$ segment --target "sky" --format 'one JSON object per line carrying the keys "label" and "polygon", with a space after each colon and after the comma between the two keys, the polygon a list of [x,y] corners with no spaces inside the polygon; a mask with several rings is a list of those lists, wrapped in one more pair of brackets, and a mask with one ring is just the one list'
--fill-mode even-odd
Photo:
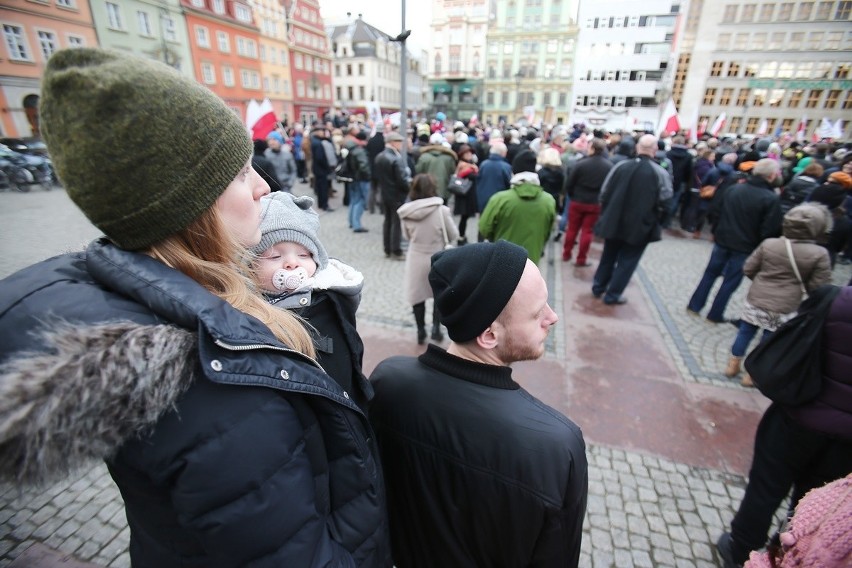
{"label": "sky", "polygon": [[361,13],[365,22],[392,36],[399,34],[402,28],[401,14],[403,1],[406,6],[406,29],[410,29],[412,33],[406,43],[409,50],[418,49],[428,49],[431,18],[432,0],[424,0],[319,0],[321,15],[326,23],[342,21],[346,21],[346,12],[352,12],[352,18],[357,18],[357,14]]}

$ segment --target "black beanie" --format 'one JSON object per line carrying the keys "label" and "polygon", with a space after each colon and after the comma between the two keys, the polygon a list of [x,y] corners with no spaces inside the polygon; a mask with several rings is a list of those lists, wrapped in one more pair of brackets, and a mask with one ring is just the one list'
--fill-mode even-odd
{"label": "black beanie", "polygon": [[452,340],[459,343],[473,340],[493,323],[510,300],[522,276],[528,256],[524,248],[504,240],[494,243],[484,242],[442,251],[432,256],[429,281],[433,291],[435,304]]}
{"label": "black beanie", "polygon": [[535,152],[531,150],[527,149],[518,153],[512,163],[512,170],[513,174],[524,172],[530,172],[535,173],[536,169],[537,159]]}

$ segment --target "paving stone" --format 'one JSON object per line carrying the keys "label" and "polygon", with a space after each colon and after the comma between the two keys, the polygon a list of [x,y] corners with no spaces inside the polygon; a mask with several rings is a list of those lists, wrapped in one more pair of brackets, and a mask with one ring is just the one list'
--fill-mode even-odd
{"label": "paving stone", "polygon": [[633,550],[632,553],[634,566],[638,568],[653,568],[653,564],[650,555],[646,552],[642,550]]}
{"label": "paving stone", "polygon": [[692,546],[692,550],[693,554],[696,559],[709,560],[713,560],[713,553],[710,547],[707,543],[698,542],[694,542]]}
{"label": "paving stone", "polygon": [[633,561],[633,557],[630,551],[624,549],[616,548],[614,551],[614,566],[621,568],[632,568],[634,565]]}

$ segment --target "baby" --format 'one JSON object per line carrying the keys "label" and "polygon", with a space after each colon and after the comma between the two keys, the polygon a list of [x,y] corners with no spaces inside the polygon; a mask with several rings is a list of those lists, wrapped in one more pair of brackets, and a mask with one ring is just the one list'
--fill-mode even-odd
{"label": "baby", "polygon": [[372,388],[362,371],[363,344],[356,330],[355,317],[363,285],[363,274],[339,260],[329,258],[326,250],[318,238],[319,217],[312,207],[313,199],[308,196],[296,197],[289,193],[275,192],[262,198],[261,228],[262,236],[260,243],[252,250],[257,256],[255,272],[266,299],[272,304],[295,312],[311,325],[317,350],[319,362],[325,370],[342,388],[344,397],[350,398],[364,410],[372,396]]}

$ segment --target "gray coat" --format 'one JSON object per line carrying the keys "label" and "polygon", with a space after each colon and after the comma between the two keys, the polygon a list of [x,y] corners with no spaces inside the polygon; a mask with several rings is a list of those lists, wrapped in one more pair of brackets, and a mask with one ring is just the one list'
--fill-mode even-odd
{"label": "gray coat", "polygon": [[264,155],[272,164],[274,168],[276,177],[278,180],[282,191],[291,191],[293,186],[297,170],[295,160],[291,151],[282,149],[277,153],[270,148],[266,148]]}

